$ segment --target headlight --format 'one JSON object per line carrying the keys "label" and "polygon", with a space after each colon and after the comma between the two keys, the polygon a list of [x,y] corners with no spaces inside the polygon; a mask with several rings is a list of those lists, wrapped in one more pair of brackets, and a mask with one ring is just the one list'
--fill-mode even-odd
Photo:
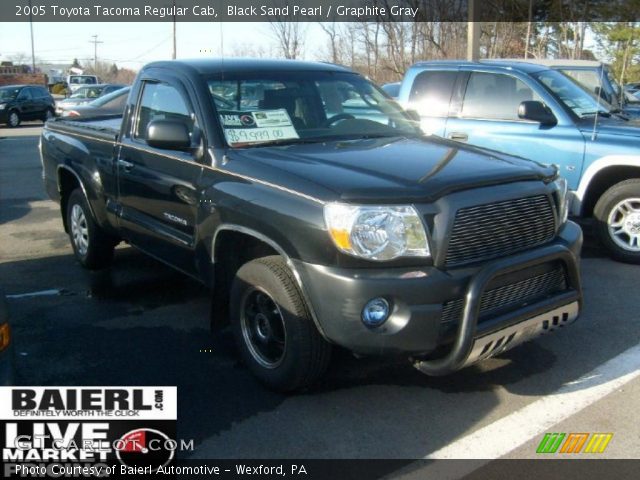
{"label": "headlight", "polygon": [[4,110],[6,108],[6,104],[4,103],[0,103],[0,110]]}
{"label": "headlight", "polygon": [[569,209],[568,188],[567,180],[562,177],[558,177],[554,182],[557,192],[556,191],[558,206],[558,213],[559,225],[562,225],[567,222]]}
{"label": "headlight", "polygon": [[430,251],[424,226],[416,210],[410,206],[355,206],[335,203],[326,205],[324,209],[324,216],[328,231],[335,245],[343,252],[354,256],[372,260],[383,261],[390,260],[400,257],[430,257]]}

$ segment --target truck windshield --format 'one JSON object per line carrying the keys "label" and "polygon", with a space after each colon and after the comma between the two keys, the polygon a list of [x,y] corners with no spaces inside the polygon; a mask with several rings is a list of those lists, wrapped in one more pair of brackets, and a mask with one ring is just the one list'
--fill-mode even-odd
{"label": "truck windshield", "polygon": [[602,99],[598,100],[596,96],[589,93],[581,86],[560,72],[553,70],[546,70],[533,74],[545,87],[545,88],[579,117],[584,117],[594,115],[597,113],[602,114],[609,115],[612,109],[611,105]]}
{"label": "truck windshield", "polygon": [[413,121],[397,103],[391,100],[375,86],[364,78],[354,74],[329,72],[275,72],[271,74],[250,74],[228,78],[208,80],[208,85],[212,100],[215,105],[228,144],[235,148],[266,145],[319,142],[333,140],[422,135],[417,122]]}
{"label": "truck windshield", "polygon": [[4,88],[0,88],[0,102],[4,102],[12,100],[16,98],[19,92],[20,88],[16,88],[6,87]]}

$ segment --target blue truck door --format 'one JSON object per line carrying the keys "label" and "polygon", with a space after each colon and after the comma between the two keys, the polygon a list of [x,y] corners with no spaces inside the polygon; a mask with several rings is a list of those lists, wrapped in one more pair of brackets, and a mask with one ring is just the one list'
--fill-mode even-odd
{"label": "blue truck door", "polygon": [[[571,189],[577,189],[581,173],[585,147],[584,138],[572,120],[543,89],[513,75],[486,71],[460,72],[467,79],[463,99],[457,112],[451,113],[446,125],[445,136],[448,138],[522,157],[545,164],[555,164],[559,166],[561,173],[567,180]],[[552,109],[559,122],[553,126],[543,126],[537,122],[519,119],[518,108],[521,102],[528,100],[535,100],[543,102]]]}
{"label": "blue truck door", "polygon": [[448,113],[456,82],[458,71],[455,67],[449,70],[418,70],[410,71],[408,75],[408,82],[404,82],[409,91],[400,93],[401,98],[407,99],[403,106],[407,109],[416,111],[420,116],[422,129],[425,133],[444,137]]}

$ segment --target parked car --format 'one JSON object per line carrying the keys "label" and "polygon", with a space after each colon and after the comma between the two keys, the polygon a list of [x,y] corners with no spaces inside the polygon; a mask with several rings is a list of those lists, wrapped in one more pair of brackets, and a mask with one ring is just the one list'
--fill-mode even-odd
{"label": "parked car", "polygon": [[381,86],[382,90],[386,92],[391,98],[397,99],[399,92],[401,83],[399,82],[395,82],[391,83],[388,83]]}
{"label": "parked car", "polygon": [[61,100],[56,103],[56,114],[60,116],[66,110],[72,109],[79,105],[87,104],[88,103],[103,96],[119,90],[125,87],[127,85],[115,84],[99,84],[80,87],[68,98]]}
{"label": "parked car", "polygon": [[558,70],[567,75],[584,87],[590,92],[601,97],[606,102],[611,105],[614,110],[618,110],[629,117],[636,118],[640,117],[640,106],[626,97],[613,75],[609,66],[603,62],[584,60],[552,59],[527,59],[528,62],[546,66]]}
{"label": "parked car", "polygon": [[596,218],[595,229],[603,244],[615,259],[640,264],[640,130],[638,123],[616,114],[607,104],[591,95],[562,73],[544,66],[518,61],[486,61],[480,62],[444,61],[440,62],[420,62],[409,69],[404,78],[399,97],[400,103],[418,112],[422,119],[423,128],[436,135],[485,148],[494,149],[547,164],[557,164],[570,187],[572,200],[571,213],[577,217]]}
{"label": "parked car", "polygon": [[39,120],[46,121],[54,116],[55,102],[45,87],[33,85],[14,85],[0,87],[0,124],[5,124],[10,127],[18,127],[23,120]]}
{"label": "parked car", "polygon": [[73,108],[63,110],[61,116],[65,117],[94,116],[123,114],[127,99],[130,91],[130,87],[124,87],[85,104],[79,105]]}
{"label": "parked car", "polygon": [[9,322],[9,313],[4,294],[0,293],[0,386],[8,386],[13,385],[14,375],[14,364],[13,351],[11,337],[11,330]]}
{"label": "parked car", "polygon": [[[122,239],[211,287],[216,327],[230,322],[242,358],[254,374],[270,388],[287,391],[308,387],[321,376],[328,364],[332,343],[361,354],[405,354],[425,374],[444,375],[575,321],[581,308],[579,257],[582,240],[581,228],[567,219],[566,181],[558,177],[557,168],[443,139],[425,137],[411,117],[365,78],[338,65],[290,61],[226,59],[158,62],[144,66],[134,83],[122,119],[54,119],[42,131],[41,146],[46,192],[61,205],[61,215],[77,260],[88,269],[109,266],[116,244]],[[375,122],[369,113],[337,113],[344,102],[352,106],[356,98],[378,112]],[[256,103],[243,104],[246,85]],[[231,88],[233,95],[219,95]]]}
{"label": "parked car", "polygon": [[68,88],[69,92],[73,93],[82,86],[87,85],[94,85],[99,83],[98,77],[94,75],[72,74],[67,76],[66,81]]}

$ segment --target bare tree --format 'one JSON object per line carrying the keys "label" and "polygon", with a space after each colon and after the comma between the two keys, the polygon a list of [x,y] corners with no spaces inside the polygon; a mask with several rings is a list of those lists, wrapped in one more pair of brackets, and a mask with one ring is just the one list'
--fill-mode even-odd
{"label": "bare tree", "polygon": [[338,27],[335,22],[319,22],[320,28],[328,35],[329,39],[328,46],[329,44],[329,59],[332,63],[337,64],[341,63],[340,40],[340,35]]}
{"label": "bare tree", "polygon": [[24,52],[20,52],[14,54],[9,57],[13,64],[16,65],[30,64],[30,57],[26,54]]}
{"label": "bare tree", "polygon": [[266,57],[273,56],[271,49],[268,49],[261,45],[254,45],[250,43],[240,43],[233,46],[231,50],[230,56],[235,57],[258,58],[262,58]]}
{"label": "bare tree", "polygon": [[273,33],[278,43],[280,52],[286,59],[296,59],[302,56],[303,46],[306,30],[302,22],[283,21],[286,17],[281,17],[276,17],[274,21],[270,21],[270,25]]}

